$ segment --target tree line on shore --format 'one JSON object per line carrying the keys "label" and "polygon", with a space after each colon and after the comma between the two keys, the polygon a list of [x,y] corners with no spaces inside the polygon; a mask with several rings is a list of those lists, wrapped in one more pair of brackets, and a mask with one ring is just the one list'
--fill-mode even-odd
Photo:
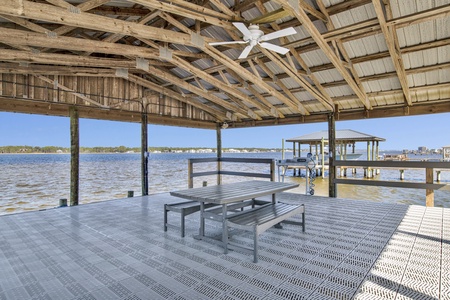
{"label": "tree line on shore", "polygon": [[[0,146],[0,153],[9,154],[32,153],[70,153],[70,147],[46,146],[41,147],[39,146]],[[80,147],[80,153],[139,153],[142,149],[139,147],[114,146],[116,147]],[[163,153],[180,152],[187,152],[191,150],[202,150],[210,149],[215,152],[217,150],[214,148],[196,147],[149,147],[148,150],[150,152],[159,152]],[[236,150],[259,151],[266,151],[269,149],[261,148],[235,148]]]}

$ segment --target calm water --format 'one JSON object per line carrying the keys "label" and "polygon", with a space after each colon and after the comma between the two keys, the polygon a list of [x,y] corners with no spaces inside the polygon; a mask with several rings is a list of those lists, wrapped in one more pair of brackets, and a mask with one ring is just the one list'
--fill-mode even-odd
{"label": "calm water", "polygon": [[[44,209],[57,206],[60,198],[69,198],[70,184],[70,155],[62,154],[25,154],[15,155],[1,154],[0,159],[0,214],[16,213],[24,211]],[[126,197],[129,190],[134,191],[135,196],[141,195],[140,154],[81,154],[80,159],[80,203],[85,203]],[[216,154],[200,154],[182,153],[180,154],[151,154],[149,161],[149,193],[158,193],[187,188],[187,158],[214,157]],[[414,204],[424,205],[425,197],[425,190],[404,189],[381,187],[338,185],[338,197],[372,201]],[[252,157],[281,159],[281,153],[246,153],[230,154],[226,153],[225,157]],[[435,206],[450,207],[450,191],[435,191]],[[328,196],[328,179],[319,177],[315,181],[315,195]],[[404,179],[408,181],[416,180],[424,182],[425,170],[406,170]],[[261,171],[261,166],[253,164],[227,164],[228,168],[251,172],[257,169]],[[400,172],[392,170],[382,170],[377,179],[384,180],[398,180]],[[299,183],[300,187],[291,191],[299,193],[305,193],[305,178],[289,176],[285,180]],[[193,185],[201,187],[202,181],[208,181],[208,184],[214,184],[215,176],[198,178]],[[450,172],[441,173],[441,183],[450,183]],[[202,171],[215,166],[214,164],[200,164],[194,171]],[[252,179],[244,177],[239,178],[224,176],[224,182]],[[356,175],[347,174],[362,179],[363,173],[361,169]],[[286,153],[287,157],[291,157],[292,153]]]}

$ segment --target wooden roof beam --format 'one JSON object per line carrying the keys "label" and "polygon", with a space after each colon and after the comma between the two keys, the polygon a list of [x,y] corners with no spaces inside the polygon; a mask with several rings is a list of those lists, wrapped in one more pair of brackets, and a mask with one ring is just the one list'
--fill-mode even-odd
{"label": "wooden roof beam", "polygon": [[[109,0],[91,0],[80,4],[76,6],[76,8],[83,12],[85,12],[91,10],[109,2],[111,1]],[[72,26],[70,26],[64,25],[52,31],[56,33],[56,34],[61,35],[65,34],[73,30],[78,27]]]}
{"label": "wooden roof beam", "polygon": [[305,29],[310,33],[312,37],[339,72],[347,82],[352,90],[353,90],[363,104],[367,109],[371,109],[371,105],[368,99],[366,94],[359,88],[357,84],[348,71],[341,60],[337,56],[329,46],[325,40],[305,12],[302,7],[298,6],[298,2],[293,0],[285,2],[286,1],[277,0],[286,10],[290,10],[295,17],[300,21]]}
{"label": "wooden roof beam", "polygon": [[[232,105],[226,101],[200,88],[188,83],[173,75],[169,73],[158,68],[150,67],[147,73],[150,75],[155,76],[166,81],[170,82],[176,86],[191,92],[204,98],[210,101],[220,107],[222,107],[232,112],[236,112],[245,116],[247,116],[248,112],[244,110]],[[253,119],[262,119],[258,116],[253,116]]]}
{"label": "wooden roof beam", "polygon": [[91,14],[82,12],[76,14],[72,13],[65,9],[49,5],[37,3],[25,0],[3,0],[7,2],[0,6],[0,14],[3,14],[44,21],[66,25],[87,28],[99,31],[118,33],[125,35],[131,35],[166,42],[193,46],[198,48],[198,44],[194,43],[190,35],[168,30],[152,27],[150,31],[148,26]]}
{"label": "wooden roof beam", "polygon": [[405,100],[408,106],[412,106],[412,102],[405,70],[398,40],[395,26],[387,26],[385,12],[392,18],[389,5],[385,5],[384,10],[380,0],[373,0],[372,2],[384,36],[391,57],[399,80],[404,94]]}
{"label": "wooden roof beam", "polygon": [[[311,85],[309,81],[304,78],[305,75],[303,71],[298,70],[289,52],[285,55],[289,63],[282,59],[276,54],[261,47],[260,49],[262,53],[288,75],[288,77],[294,80],[307,91],[310,95],[319,100],[327,110],[333,111],[334,105],[328,94],[320,85],[319,81],[314,78],[311,78],[316,85],[316,88]],[[295,50],[296,49],[290,48],[292,52],[305,71],[308,70],[307,66]],[[267,13],[267,9],[261,4],[257,5],[258,9],[263,13]],[[280,30],[280,27],[276,23],[272,23],[271,27],[276,30]],[[307,3],[301,2],[304,6],[310,10],[314,10]],[[296,97],[291,93],[289,92],[290,97],[298,101]],[[286,45],[287,38],[279,38]],[[277,80],[277,83],[282,84],[281,80]],[[287,93],[285,86],[282,90]],[[269,72],[265,72],[268,74],[272,73],[266,68]],[[275,76],[274,73],[271,77]]]}
{"label": "wooden roof beam", "polygon": [[[366,92],[362,83],[360,79],[359,75],[354,67],[349,55],[348,54],[345,47],[344,46],[343,42],[338,39],[334,41],[334,47],[337,49],[335,50],[339,53],[336,55],[341,55],[345,61],[347,69],[349,70],[359,89],[362,93],[366,94]],[[332,30],[336,29],[325,6],[322,1],[323,0],[316,0],[316,2],[319,8],[326,17],[328,21],[326,24],[328,30]]]}
{"label": "wooden roof beam", "polygon": [[[134,61],[117,59],[93,57],[86,57],[75,55],[51,53],[35,53],[28,51],[22,51],[6,49],[0,49],[0,61],[12,61],[30,63],[44,64],[51,65],[49,64],[72,66],[99,67],[103,67],[107,68],[113,66],[119,68],[126,68],[131,69],[136,68],[136,62]],[[148,60],[150,65],[159,66],[167,66],[169,63],[152,60]]]}
{"label": "wooden roof beam", "polygon": [[0,42],[9,41],[14,40],[15,43],[26,46],[45,47],[50,46],[57,49],[63,49],[73,51],[91,51],[99,53],[112,54],[122,56],[124,55],[152,59],[159,59],[159,52],[148,48],[125,45],[121,45],[118,47],[114,44],[99,41],[95,41],[69,37],[63,36],[49,38],[46,34],[27,32],[21,30],[9,29],[4,29],[0,30]]}
{"label": "wooden roof beam", "polygon": [[[80,45],[80,39],[65,37],[59,37],[52,40],[52,46],[65,47],[66,49],[82,51],[94,50],[94,52],[108,53],[112,53],[120,55],[127,55],[139,57],[159,58],[159,53],[156,55],[156,51],[146,48],[122,45],[120,48],[116,47],[112,44],[104,42],[90,41],[83,40]],[[176,85],[181,86],[185,89],[188,90],[209,100],[232,111],[236,109],[236,108],[229,105],[221,99],[215,96],[203,91],[172,75],[165,73],[153,67],[152,74],[160,74],[160,78],[170,79],[169,81]],[[9,29],[0,31],[0,42],[4,38],[9,39],[13,36],[22,42],[28,43],[29,42],[38,46],[48,45],[48,38],[42,34],[36,33],[25,33],[21,31]],[[246,115],[247,111],[241,110],[239,113]],[[124,51],[126,47],[130,51]],[[142,51],[143,49],[145,53],[137,53]]]}
{"label": "wooden roof beam", "polygon": [[264,97],[254,88],[246,83],[246,81],[240,77],[237,73],[232,70],[228,68],[225,70],[235,79],[240,82],[240,83],[243,87],[244,88],[249,90],[254,96],[257,99],[264,105],[271,108],[270,109],[270,114],[274,116],[276,118],[285,118],[285,117],[276,107],[276,106],[271,103]]}
{"label": "wooden roof beam", "polygon": [[[197,20],[217,26],[224,28],[231,29],[233,28],[230,22],[223,22],[228,20],[233,21],[235,17],[231,17],[226,14],[220,13],[216,11],[200,6],[191,3],[187,1],[179,0],[171,0],[169,4],[164,2],[153,0],[128,0],[130,1],[144,6],[149,8],[163,11],[169,13],[182,16],[186,18]],[[178,4],[178,5],[171,4],[173,3]]]}

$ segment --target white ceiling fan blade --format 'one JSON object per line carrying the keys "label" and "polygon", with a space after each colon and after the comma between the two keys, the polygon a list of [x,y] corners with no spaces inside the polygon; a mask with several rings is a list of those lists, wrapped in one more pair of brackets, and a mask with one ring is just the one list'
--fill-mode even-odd
{"label": "white ceiling fan blade", "polygon": [[269,43],[263,42],[259,44],[259,45],[267,49],[278,53],[283,55],[289,52],[289,49],[279,46]]}
{"label": "white ceiling fan blade", "polygon": [[295,34],[297,33],[295,29],[293,27],[289,27],[289,28],[284,29],[271,33],[264,35],[260,38],[260,41],[266,41],[271,40],[282,37]]}
{"label": "white ceiling fan blade", "polygon": [[246,47],[242,52],[238,58],[239,59],[243,59],[248,57],[246,56],[248,56],[250,52],[253,47],[254,46],[250,45]]}
{"label": "white ceiling fan blade", "polygon": [[251,36],[251,33],[244,23],[236,22],[231,23],[245,36],[243,37],[247,36]]}
{"label": "white ceiling fan blade", "polygon": [[222,45],[235,44],[246,44],[249,42],[247,41],[226,41],[224,42],[212,42],[208,44],[214,46],[218,45]]}

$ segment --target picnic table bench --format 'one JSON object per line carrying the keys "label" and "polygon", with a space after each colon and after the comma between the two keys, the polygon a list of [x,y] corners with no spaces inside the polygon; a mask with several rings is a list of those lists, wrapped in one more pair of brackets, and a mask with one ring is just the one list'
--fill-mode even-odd
{"label": "picnic table bench", "polygon": [[[254,257],[254,262],[258,263],[258,239],[259,235],[268,229],[280,223],[280,222],[298,225],[302,225],[302,231],[305,232],[305,209],[304,205],[296,205],[283,203],[279,202],[274,204],[271,203],[260,207],[234,214],[226,219],[226,226],[232,228],[253,232],[253,250],[232,242],[228,238],[228,230],[225,231],[227,244],[226,245],[226,249],[231,249],[235,248],[243,250],[247,250],[252,252]],[[290,220],[286,219],[298,214],[302,214],[302,222]]]}

